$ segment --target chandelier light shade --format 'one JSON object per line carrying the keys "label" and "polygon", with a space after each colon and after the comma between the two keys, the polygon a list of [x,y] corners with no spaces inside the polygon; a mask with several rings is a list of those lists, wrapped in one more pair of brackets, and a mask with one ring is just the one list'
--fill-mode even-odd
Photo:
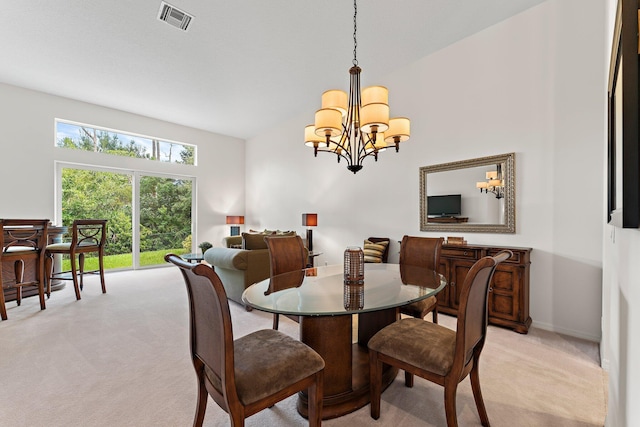
{"label": "chandelier light shade", "polygon": [[362,162],[367,157],[372,155],[377,162],[379,152],[383,151],[390,145],[394,145],[397,153],[399,149],[399,144],[410,138],[410,120],[404,117],[391,118],[388,97],[388,89],[383,86],[371,86],[360,90],[360,79],[361,69],[358,65],[356,52],[357,44],[356,34],[357,30],[357,4],[354,0],[353,36],[354,42],[354,51],[353,66],[349,69],[350,79],[349,93],[337,89],[327,90],[322,94],[321,109],[316,112],[314,124],[305,127],[305,145],[314,148],[314,157],[319,152],[326,152],[336,154],[338,163],[343,157],[347,163],[347,168],[355,174],[362,169]]}
{"label": "chandelier light shade", "polygon": [[486,180],[484,181],[480,181],[476,183],[476,188],[479,188],[481,193],[491,193],[495,195],[498,200],[504,197],[504,181],[502,175],[502,165],[498,163],[496,171],[492,171],[486,172],[485,176]]}
{"label": "chandelier light shade", "polygon": [[323,93],[322,98],[322,109],[334,109],[339,111],[342,116],[346,115],[348,106],[348,94],[341,90],[328,90]]}

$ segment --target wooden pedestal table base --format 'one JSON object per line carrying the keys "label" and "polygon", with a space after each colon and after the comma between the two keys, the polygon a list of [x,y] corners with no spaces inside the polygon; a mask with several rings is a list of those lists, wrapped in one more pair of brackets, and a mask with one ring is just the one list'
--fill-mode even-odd
{"label": "wooden pedestal table base", "polygon": [[[358,315],[358,341],[352,344],[352,315],[320,316],[305,316],[300,318],[300,339],[321,355],[325,361],[324,382],[324,393],[322,419],[328,419],[338,417],[352,412],[370,403],[369,388],[369,364],[367,342],[376,332],[397,319],[397,308],[382,311],[362,313]],[[308,418],[308,397],[305,391],[298,394],[297,410],[303,416]],[[383,372],[383,389],[389,386],[399,372],[397,368],[387,367]]]}

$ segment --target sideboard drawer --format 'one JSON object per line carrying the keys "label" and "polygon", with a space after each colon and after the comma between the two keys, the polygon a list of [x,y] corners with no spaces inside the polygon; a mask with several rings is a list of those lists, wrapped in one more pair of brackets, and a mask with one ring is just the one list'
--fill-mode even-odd
{"label": "sideboard drawer", "polygon": [[455,248],[447,247],[442,249],[442,256],[459,258],[472,259],[474,260],[479,258],[480,254],[478,249],[466,248]]}
{"label": "sideboard drawer", "polygon": [[[528,262],[528,252],[526,252],[515,250],[511,250],[513,255],[507,260],[503,262],[513,264],[522,264]],[[492,248],[487,251],[487,255],[494,256],[503,250]]]}

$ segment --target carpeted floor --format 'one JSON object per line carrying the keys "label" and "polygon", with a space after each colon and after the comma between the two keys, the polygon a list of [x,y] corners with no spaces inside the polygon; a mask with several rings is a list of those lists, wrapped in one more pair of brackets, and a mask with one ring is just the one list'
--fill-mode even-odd
{"label": "carpeted floor", "polygon": [[[12,302],[7,303],[9,320],[0,322],[0,427],[125,426],[191,426],[195,408],[196,384],[188,350],[187,298],[184,284],[177,268],[158,269],[107,274],[107,294],[101,294],[97,276],[86,279],[82,301],[76,301],[71,286],[52,294],[45,311],[40,311],[37,298],[26,298],[19,308]],[[541,426],[603,426],[606,412],[607,375],[599,366],[597,344],[533,328],[525,335],[490,326],[480,368],[481,384],[490,421],[494,427]],[[445,426],[442,388],[416,377],[414,389],[404,387],[401,373],[383,395],[380,420],[370,419],[368,406],[344,417],[323,422],[327,426]],[[295,396],[247,419],[246,426],[303,426],[308,424],[295,410]],[[256,311],[247,312],[232,301],[231,306],[235,337],[271,326],[272,315]],[[460,426],[480,426],[468,379],[464,379],[458,390],[458,418]],[[230,426],[228,416],[210,398],[204,426]],[[280,330],[297,337],[297,324],[282,317]],[[455,319],[441,314],[441,324],[455,328]]]}

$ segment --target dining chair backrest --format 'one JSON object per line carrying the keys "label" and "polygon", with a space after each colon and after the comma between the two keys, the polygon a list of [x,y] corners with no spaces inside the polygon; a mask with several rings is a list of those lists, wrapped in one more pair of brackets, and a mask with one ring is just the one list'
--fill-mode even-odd
{"label": "dining chair backrest", "polygon": [[97,250],[103,250],[106,240],[106,225],[108,220],[104,219],[78,219],[73,221],[72,230],[71,251],[75,251],[77,248],[86,249],[89,247],[93,247]]}
{"label": "dining chair backrest", "polygon": [[399,263],[401,265],[409,265],[418,266],[434,270],[438,270],[441,251],[444,240],[443,238],[434,238],[410,236],[404,235],[401,244]]}
{"label": "dining chair backrest", "polygon": [[166,260],[179,267],[185,282],[187,290],[190,318],[190,345],[192,361],[197,372],[201,372],[206,368],[208,372],[214,376],[213,383],[217,387],[214,393],[209,390],[216,403],[226,410],[228,399],[236,400],[234,376],[234,347],[232,325],[228,302],[222,282],[212,268],[204,264],[193,265],[175,255],[171,256],[167,255]]}
{"label": "dining chair backrest", "polygon": [[377,332],[368,342],[370,365],[370,407],[371,417],[377,420],[380,416],[380,398],[382,387],[382,368],[384,364],[405,369],[405,386],[413,387],[413,376],[417,375],[444,387],[444,404],[447,426],[452,427],[458,426],[456,406],[456,391],[459,383],[469,375],[475,403],[483,426],[490,425],[481,392],[478,367],[482,350],[485,342],[488,319],[488,296],[491,280],[498,265],[513,256],[512,251],[504,250],[493,256],[486,256],[475,262],[470,268],[462,285],[457,320],[457,325],[455,330],[433,323],[414,318],[403,318]]}
{"label": "dining chair backrest", "polygon": [[3,253],[8,254],[12,252],[23,251],[31,251],[42,252],[47,243],[47,234],[49,219],[40,220],[24,219],[0,219],[2,230],[0,237],[0,244]]}
{"label": "dining chair backrest", "polygon": [[[468,272],[462,286],[460,301],[457,318],[456,354],[453,366],[465,366],[473,356],[475,350],[478,344],[483,345],[488,323],[488,295],[490,283],[497,265],[512,257],[512,252],[506,250],[498,253],[494,257],[488,256],[477,261]],[[464,351],[458,351],[461,347]]]}
{"label": "dining chair backrest", "polygon": [[[12,286],[16,289],[16,302],[20,306],[22,297],[22,286],[37,286],[41,309],[45,310],[46,306],[44,295],[45,280],[45,249],[48,239],[48,219],[37,220],[33,219],[0,219],[0,270],[4,261],[13,261],[15,281]],[[0,316],[1,320],[7,320],[7,313],[5,304],[4,289],[7,285],[3,281],[2,272],[0,271]],[[26,259],[33,259],[35,264],[35,277],[31,280],[24,280],[25,264]]]}
{"label": "dining chair backrest", "polygon": [[[281,290],[301,286],[305,276],[304,270],[307,264],[308,252],[301,237],[297,236],[265,236],[264,239],[267,245],[270,261],[270,282],[267,293],[275,292]],[[292,273],[283,276],[284,273]]]}
{"label": "dining chair backrest", "polygon": [[193,426],[198,427],[202,426],[205,415],[208,394],[231,417],[231,426],[243,426],[245,418],[274,405],[278,402],[306,389],[309,401],[309,426],[313,427],[321,425],[323,389],[324,361],[321,356],[302,342],[276,330],[264,329],[251,332],[234,341],[230,311],[225,289],[219,277],[208,264],[192,264],[173,254],[166,254],[165,260],[179,267],[187,288],[190,325],[190,346],[192,361],[198,380],[198,399]]}

